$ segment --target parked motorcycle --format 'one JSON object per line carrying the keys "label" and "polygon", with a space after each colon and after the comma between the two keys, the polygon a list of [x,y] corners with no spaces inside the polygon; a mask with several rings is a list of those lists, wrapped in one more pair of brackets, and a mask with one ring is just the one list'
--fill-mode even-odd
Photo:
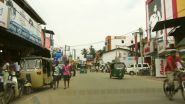
{"label": "parked motorcycle", "polygon": [[16,73],[14,71],[12,72],[5,70],[1,75],[0,79],[2,80],[1,84],[0,84],[2,88],[2,90],[0,92],[0,104],[7,104],[11,102],[15,97],[19,97],[23,95],[24,84],[24,80],[20,79],[19,80],[16,76]]}

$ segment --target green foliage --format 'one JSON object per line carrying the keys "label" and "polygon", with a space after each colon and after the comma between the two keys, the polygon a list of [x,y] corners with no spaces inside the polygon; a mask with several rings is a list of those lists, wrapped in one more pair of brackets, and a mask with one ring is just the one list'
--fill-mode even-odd
{"label": "green foliage", "polygon": [[85,59],[87,57],[88,51],[88,50],[84,48],[82,51],[82,53],[81,53],[84,57]]}

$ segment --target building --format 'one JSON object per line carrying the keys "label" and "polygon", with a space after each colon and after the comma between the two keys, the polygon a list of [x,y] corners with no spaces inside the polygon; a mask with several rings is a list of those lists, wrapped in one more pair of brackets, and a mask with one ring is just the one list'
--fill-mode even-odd
{"label": "building", "polygon": [[129,46],[133,43],[131,41],[133,40],[132,36],[127,35],[129,36],[124,35],[122,36],[107,36],[105,40],[105,45],[106,51],[108,51],[118,48],[130,49],[127,47]]}
{"label": "building", "polygon": [[158,77],[163,77],[165,76],[164,69],[164,64],[166,63],[164,59],[165,57],[165,50],[174,46],[175,42],[175,41],[174,37],[169,35],[173,30],[173,27],[175,26],[170,26],[166,24],[158,24],[160,25],[160,29],[158,29],[156,28],[156,24],[161,21],[172,20],[181,17],[185,16],[185,12],[184,10],[185,4],[184,0],[146,0],[146,23],[147,39],[147,43],[144,47],[144,52],[145,56],[147,56],[151,57],[151,62],[153,67],[152,67],[154,75],[155,75]]}
{"label": "building", "polygon": [[46,47],[49,47],[43,44],[48,43],[43,31],[41,25],[46,25],[45,21],[41,18],[29,4],[24,0],[0,0],[0,51],[0,64],[4,63],[3,61],[11,62],[18,61],[23,57],[30,56],[37,56],[50,57],[50,50]]}
{"label": "building", "polygon": [[135,57],[130,56],[131,51],[127,49],[120,48],[116,48],[118,49],[115,49],[108,51],[104,53],[103,52],[101,59],[103,64],[104,63],[105,64],[106,63],[114,61],[117,59],[117,61],[124,62],[126,65],[127,66],[131,64],[132,63],[136,63],[135,58]]}

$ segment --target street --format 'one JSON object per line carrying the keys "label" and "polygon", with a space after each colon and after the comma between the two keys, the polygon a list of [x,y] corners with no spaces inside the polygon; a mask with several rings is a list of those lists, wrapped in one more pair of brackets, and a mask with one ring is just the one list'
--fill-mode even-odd
{"label": "street", "polygon": [[63,89],[63,81],[60,82],[60,86],[59,88],[55,90],[47,88],[44,88],[29,95],[26,95],[20,98],[15,99],[11,104],[184,104],[185,102],[182,98],[180,91],[176,94],[174,98],[176,100],[172,101],[169,101],[164,94],[162,88],[162,78],[161,80],[157,80],[154,78],[147,77],[143,76],[133,76],[127,75],[121,80],[115,78],[111,79],[109,78],[109,74],[107,73],[93,72],[89,72],[86,74],[79,74],[79,72],[78,72],[76,77],[72,77],[71,82],[70,88],[68,89]]}

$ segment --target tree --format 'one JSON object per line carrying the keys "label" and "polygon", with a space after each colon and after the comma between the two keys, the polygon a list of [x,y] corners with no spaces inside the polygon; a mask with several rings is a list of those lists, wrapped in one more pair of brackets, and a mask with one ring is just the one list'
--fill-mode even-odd
{"label": "tree", "polygon": [[86,58],[88,53],[88,50],[84,48],[82,51],[82,56],[83,54],[84,58]]}
{"label": "tree", "polygon": [[93,56],[93,60],[95,58],[96,54],[96,52],[92,45],[91,45],[89,49],[90,51],[90,53],[89,54]]}

